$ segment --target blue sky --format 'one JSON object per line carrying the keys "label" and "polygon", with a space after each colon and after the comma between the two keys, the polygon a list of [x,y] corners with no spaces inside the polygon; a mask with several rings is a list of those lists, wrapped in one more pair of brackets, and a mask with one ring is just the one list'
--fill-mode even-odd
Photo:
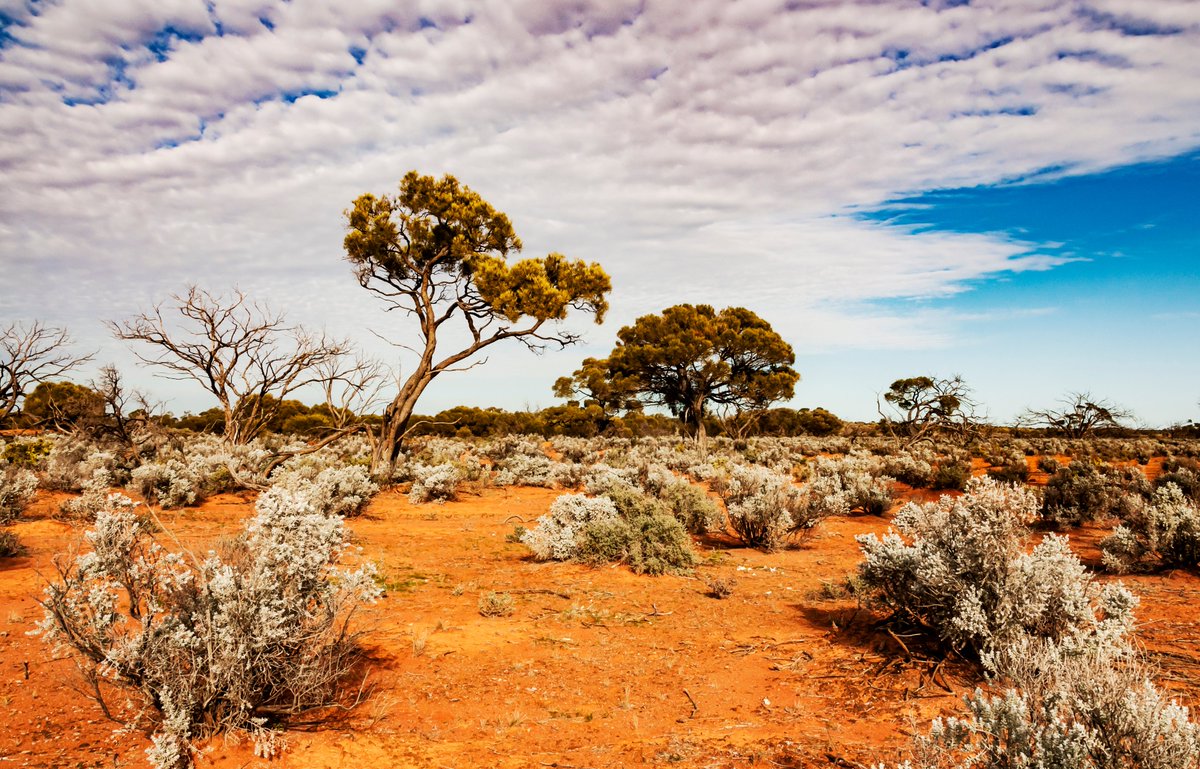
{"label": "blue sky", "polygon": [[607,354],[621,325],[680,301],[747,306],[771,322],[795,347],[802,379],[793,406],[824,406],[848,418],[872,419],[876,395],[901,376],[962,374],[997,421],[1085,388],[1130,408],[1148,425],[1166,424],[1200,416],[1200,364],[1197,360],[1197,184],[1200,167],[1200,4],[1186,0],[993,0],[986,2],[643,1],[286,3],[279,0],[0,1],[0,321],[41,319],[62,326],[179,412],[212,405],[201,390],[153,378],[104,332],[102,320],[125,318],[195,281],[216,292],[235,285],[308,325],[349,337],[403,371],[406,360],[369,331],[404,342],[412,329],[371,303],[341,260],[342,212],[361,192],[389,193],[407,170],[454,174],[511,217],[531,256],[553,251],[602,263],[613,276],[612,313],[603,327],[573,322],[586,344],[534,359],[522,347],[493,351],[486,366],[438,382],[422,406],[431,410],[463,402],[516,408],[551,405],[550,384],[586,356]]}

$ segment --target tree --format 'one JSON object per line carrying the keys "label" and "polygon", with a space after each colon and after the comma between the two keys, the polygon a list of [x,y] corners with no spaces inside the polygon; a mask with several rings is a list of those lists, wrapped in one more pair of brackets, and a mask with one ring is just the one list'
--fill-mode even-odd
{"label": "tree", "polygon": [[100,368],[100,376],[92,381],[90,389],[102,399],[102,409],[99,418],[85,422],[82,426],[95,439],[107,438],[115,441],[135,455],[140,455],[145,444],[153,439],[158,423],[155,413],[156,407],[142,391],[127,389],[117,368],[111,364]]}
{"label": "tree", "polygon": [[27,327],[14,322],[0,329],[0,422],[6,420],[20,405],[30,386],[58,378],[92,359],[93,355],[77,355],[68,351],[72,341],[66,329],[46,325],[40,321],[35,321]]}
{"label": "tree", "polygon": [[756,429],[759,435],[788,436],[806,435],[819,436],[827,436],[837,434],[844,425],[844,421],[825,409],[819,407],[814,409],[804,408],[797,410],[782,407],[769,410],[763,414],[758,423]]}
{"label": "tree", "polygon": [[[565,319],[570,309],[593,313],[598,324],[608,308],[605,296],[611,289],[610,279],[599,265],[569,260],[557,253],[507,264],[506,257],[522,248],[508,218],[451,175],[437,179],[411,171],[401,180],[398,196],[361,195],[347,213],[349,230],[343,245],[360,285],[384,299],[389,309],[399,309],[416,319],[418,342],[413,348],[418,361],[385,411],[376,436],[371,466],[374,473],[392,472],[419,398],[435,377],[457,369],[482,350],[502,340],[515,339],[540,352],[548,342],[564,346],[577,342],[578,336],[565,330],[549,331],[546,324]],[[470,336],[464,347],[438,357],[444,325],[457,318]]]}
{"label": "tree", "polygon": [[594,404],[602,410],[605,417],[611,418],[619,411],[640,408],[641,404],[636,398],[637,390],[635,381],[610,371],[608,359],[585,358],[578,370],[568,377],[561,377],[554,382],[553,391],[555,396],[563,399],[578,398],[583,406]]}
{"label": "tree", "polygon": [[1133,419],[1133,414],[1105,399],[1098,399],[1088,392],[1071,392],[1061,399],[1057,407],[1043,410],[1028,409],[1020,419],[1024,423],[1062,433],[1071,438],[1085,438],[1102,429],[1120,429],[1124,427],[1123,423]]}
{"label": "tree", "polygon": [[175,295],[169,314],[179,316],[179,322],[168,322],[161,303],[150,312],[121,323],[109,322],[108,326],[118,339],[145,343],[153,349],[148,355],[135,350],[138,359],[163,370],[164,378],[197,381],[219,401],[224,417],[223,439],[234,446],[249,443],[270,424],[287,395],[304,386],[322,380],[317,368],[346,353],[345,344],[285,323],[285,316],[250,300],[238,289],[230,297],[215,295],[192,285],[184,295]]}
{"label": "tree", "polygon": [[933,432],[951,432],[963,436],[981,420],[975,412],[976,405],[971,396],[971,390],[961,377],[957,375],[947,379],[924,376],[895,380],[882,398],[891,406],[891,412],[880,411],[884,426],[894,433],[907,437],[910,445],[928,437]]}
{"label": "tree", "polygon": [[683,304],[665,309],[661,315],[645,315],[618,332],[618,343],[607,360],[611,379],[627,378],[644,404],[665,406],[689,428],[702,445],[705,438],[704,418],[713,408],[726,414],[766,410],[772,403],[792,397],[799,375],[792,367],[795,357],[790,346],[765,321],[746,308],[727,308],[717,313],[711,306]]}
{"label": "tree", "polygon": [[102,395],[89,387],[65,381],[61,382],[42,382],[26,397],[23,407],[23,415],[31,424],[55,430],[68,430],[86,423],[94,423],[104,415],[105,401]]}

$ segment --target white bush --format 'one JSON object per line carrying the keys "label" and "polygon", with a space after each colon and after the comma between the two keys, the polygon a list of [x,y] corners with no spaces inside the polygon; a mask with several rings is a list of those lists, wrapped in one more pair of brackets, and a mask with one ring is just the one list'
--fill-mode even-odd
{"label": "white bush", "polygon": [[81,495],[64,501],[60,505],[60,513],[66,517],[81,520],[93,520],[98,512],[109,505],[110,485],[111,479],[107,470],[101,468],[94,471],[91,481],[84,485]]}
{"label": "white bush", "polygon": [[915,738],[914,760],[901,765],[910,769],[942,769],[946,767],[971,767],[975,769],[1009,769],[1013,767],[1060,769],[1194,769],[1200,756],[1200,729],[1190,720],[1188,709],[1169,699],[1154,685],[1150,670],[1129,646],[1095,645],[1082,648],[1070,644],[1026,638],[1006,651],[1002,666],[1006,687],[1002,695],[988,696],[978,689],[966,699],[968,717],[935,720],[929,735]]}
{"label": "white bush", "polygon": [[792,514],[801,510],[801,494],[789,477],[760,466],[738,466],[733,469],[725,493],[730,524],[742,541],[751,546],[772,549],[779,548],[790,534],[816,524],[817,520],[796,518]]}
{"label": "white bush", "polygon": [[164,509],[194,505],[201,500],[201,480],[194,471],[193,467],[178,459],[172,458],[162,462],[155,462],[142,465],[131,472],[130,488],[142,496],[147,502],[159,504]]}
{"label": "white bush", "polygon": [[46,460],[44,474],[44,485],[49,488],[72,492],[81,491],[96,478],[97,471],[103,471],[110,484],[117,475],[123,475],[126,471],[118,466],[117,456],[111,451],[105,450],[80,434],[57,435],[50,453]]}
{"label": "white bush", "polygon": [[414,474],[416,478],[409,493],[409,499],[413,504],[428,502],[434,502],[441,503],[455,498],[460,476],[458,469],[452,464],[445,463],[434,466],[420,465],[415,468]]}
{"label": "white bush", "polygon": [[1037,515],[1038,499],[1028,488],[1004,485],[987,478],[972,480],[965,495],[957,498],[943,497],[935,503],[906,505],[894,518],[901,535],[891,531],[881,540],[871,533],[857,538],[866,559],[858,569],[870,604],[887,608],[932,632],[949,647],[977,655],[987,664],[990,657],[1023,635],[1056,639],[1082,628],[1095,628],[1107,620],[1123,602],[1113,597],[1116,586],[1102,592],[1070,550],[1066,538],[1048,534],[1029,554],[1023,551],[1024,523]]}
{"label": "white bush", "polygon": [[589,495],[598,496],[618,489],[637,490],[636,475],[634,471],[627,469],[618,469],[604,463],[598,463],[589,467],[583,483],[584,488]]}
{"label": "white bush", "polygon": [[564,494],[555,499],[546,515],[539,517],[535,527],[524,532],[521,540],[539,560],[569,560],[576,556],[578,548],[578,538],[587,524],[618,519],[618,513],[613,501],[603,497],[592,498],[579,494]]}
{"label": "white bush", "polygon": [[356,636],[347,625],[354,606],[380,595],[369,566],[350,571],[335,568],[345,543],[342,519],[312,511],[308,498],[281,493],[262,495],[240,545],[224,558],[211,551],[203,562],[168,551],[153,541],[127,499],[115,494],[110,509],[100,511],[87,538],[93,550],[60,567],[59,579],[46,588],[46,617],[39,627],[48,640],[79,652],[87,674],[140,692],[161,714],[148,756],[157,769],[176,769],[191,765],[192,741],[232,728],[255,732],[262,748],[274,745],[270,727],[282,717],[340,701],[339,682],[356,662]]}
{"label": "white bush", "polygon": [[288,468],[272,475],[272,488],[277,488],[296,495],[307,495],[313,509],[327,515],[353,516],[361,513],[380,488],[370,480],[368,469],[363,465],[323,466],[316,464]]}
{"label": "white bush", "polygon": [[1147,567],[1155,563],[1164,567],[1182,567],[1200,565],[1200,509],[1186,497],[1181,489],[1172,482],[1156,490],[1150,502],[1137,504],[1127,515],[1125,520],[1101,543],[1104,566],[1115,571],[1126,572]]}
{"label": "white bush", "polygon": [[[883,461],[879,458],[862,452],[856,452],[839,459],[819,458],[812,464],[811,475],[813,481],[824,479],[810,494],[807,503],[808,508],[814,512],[829,515],[841,514],[841,510],[877,515],[883,515],[891,505],[892,497],[890,485],[893,479],[882,474]],[[818,492],[827,500],[823,504]]]}
{"label": "white bush", "polygon": [[0,471],[0,524],[11,522],[20,516],[29,503],[34,499],[38,485],[38,478],[32,471],[18,467],[2,467]]}

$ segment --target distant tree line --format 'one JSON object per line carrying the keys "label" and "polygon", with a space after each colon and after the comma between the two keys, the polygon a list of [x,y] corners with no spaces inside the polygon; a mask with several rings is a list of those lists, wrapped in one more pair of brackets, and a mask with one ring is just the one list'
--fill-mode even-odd
{"label": "distant tree line", "polygon": [[[573,402],[530,411],[511,411],[495,407],[458,406],[430,415],[413,415],[410,434],[464,437],[494,437],[516,434],[586,437],[603,435],[625,437],[674,435],[683,429],[680,421],[665,414],[630,410],[622,416],[609,416],[598,405]],[[91,430],[113,419],[102,392],[85,385],[62,381],[39,383],[25,400],[24,408],[0,424],[4,428],[48,429],[64,431],[80,429]],[[308,405],[297,399],[285,399],[264,408],[273,415],[264,425],[263,433],[299,435],[316,440],[337,429],[339,414],[327,403]],[[823,408],[809,409],[773,408],[762,413],[747,435],[792,436],[825,436],[839,433],[845,422]],[[158,426],[219,435],[224,435],[225,411],[219,406],[196,413],[186,413],[180,416],[143,409],[130,410],[125,416],[132,419],[150,419]],[[710,416],[706,427],[710,435],[730,434],[722,421]],[[382,416],[368,413],[359,417],[366,424],[378,423]]]}

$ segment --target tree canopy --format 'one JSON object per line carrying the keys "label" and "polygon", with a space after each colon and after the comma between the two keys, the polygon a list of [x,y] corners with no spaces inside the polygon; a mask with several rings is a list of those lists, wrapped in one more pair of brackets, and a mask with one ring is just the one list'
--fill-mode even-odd
{"label": "tree canopy", "polygon": [[596,404],[607,416],[612,416],[618,411],[640,408],[641,404],[636,398],[637,392],[637,382],[625,376],[615,375],[610,370],[608,359],[585,358],[580,367],[570,377],[561,377],[555,381],[553,388],[555,396],[567,399],[578,399],[585,405]]}
{"label": "tree canopy", "polygon": [[960,376],[941,378],[925,375],[895,380],[883,395],[883,399],[892,408],[890,413],[880,410],[884,426],[914,442],[923,439],[933,431],[952,432],[962,435],[979,422],[970,388]]}
{"label": "tree canopy", "polygon": [[[439,179],[412,171],[403,176],[398,196],[365,194],[357,198],[346,215],[349,229],[344,241],[345,253],[361,285],[381,297],[391,308],[401,309],[416,319],[420,343],[414,347],[419,360],[384,413],[373,458],[375,473],[394,463],[418,400],[434,377],[460,366],[487,346],[506,339],[517,339],[536,351],[551,342],[564,346],[577,341],[578,335],[546,324],[565,319],[571,309],[593,313],[598,324],[608,309],[606,297],[612,286],[609,277],[598,264],[572,261],[558,253],[508,263],[507,256],[522,249],[508,217],[449,174]],[[439,331],[457,317],[470,335],[466,346],[438,358]]]}
{"label": "tree canopy", "polygon": [[775,402],[791,398],[800,375],[792,368],[795,358],[791,347],[761,318],[748,309],[737,307],[716,311],[710,306],[683,304],[665,309],[660,315],[645,315],[618,332],[618,342],[607,361],[610,381],[626,380],[644,404],[665,406],[694,431],[698,439],[704,439],[704,416],[711,411],[738,413],[763,410]]}
{"label": "tree canopy", "polygon": [[30,424],[60,430],[67,430],[84,421],[96,419],[104,414],[105,402],[101,394],[85,386],[65,381],[39,383],[25,399],[23,413]]}
{"label": "tree canopy", "polygon": [[1098,398],[1087,392],[1073,392],[1066,395],[1056,407],[1040,410],[1029,409],[1022,416],[1021,421],[1027,424],[1038,426],[1075,438],[1085,438],[1099,430],[1123,428],[1134,417],[1131,412],[1105,399]]}

